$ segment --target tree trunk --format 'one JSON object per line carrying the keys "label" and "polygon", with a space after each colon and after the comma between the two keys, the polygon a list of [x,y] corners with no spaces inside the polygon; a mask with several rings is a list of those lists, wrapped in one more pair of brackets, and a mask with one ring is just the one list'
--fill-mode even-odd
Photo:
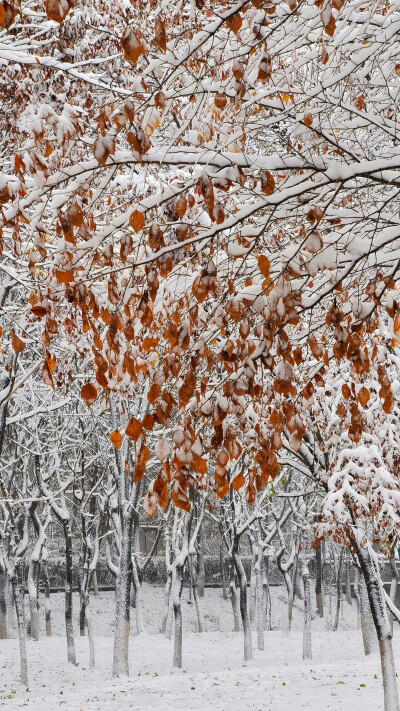
{"label": "tree trunk", "polygon": [[351,561],[348,557],[346,561],[345,576],[345,580],[346,600],[347,604],[352,605],[351,582],[351,567],[352,569]]}
{"label": "tree trunk", "polygon": [[320,541],[316,548],[316,583],[315,588],[317,613],[321,619],[324,615],[323,606],[323,596],[322,592],[323,582],[322,554],[322,545]]}
{"label": "tree trunk", "polygon": [[48,576],[47,560],[42,559],[41,563],[41,567],[43,575],[45,600],[44,604],[45,616],[45,622],[46,636],[52,636],[51,615],[50,588],[49,575]]}
{"label": "tree trunk", "polygon": [[232,559],[230,559],[229,564],[230,577],[229,590],[229,594],[231,601],[232,609],[234,620],[234,632],[240,632],[241,628],[240,623],[239,612],[239,608],[236,584],[235,583],[234,564]]}
{"label": "tree trunk", "polygon": [[392,634],[390,622],[387,615],[383,589],[376,558],[368,543],[366,547],[362,547],[354,540],[355,546],[367,589],[370,606],[378,640],[381,663],[384,693],[384,711],[399,711],[399,703],[396,679],[396,674],[392,646]]}
{"label": "tree trunk", "polygon": [[371,612],[365,580],[363,575],[360,575],[358,588],[360,607],[360,618],[364,650],[366,656],[372,653],[374,649],[374,642],[376,639],[376,635],[374,623]]}
{"label": "tree trunk", "polygon": [[226,578],[225,573],[224,560],[223,543],[221,542],[219,550],[219,557],[220,569],[222,589],[222,596],[224,600],[227,600],[228,595],[227,594]]}
{"label": "tree trunk", "polygon": [[132,577],[132,520],[124,521],[121,552],[118,572],[116,582],[116,616],[114,636],[113,669],[113,674],[117,676],[122,674],[129,675],[129,644],[130,622],[130,593]]}
{"label": "tree trunk", "polygon": [[31,558],[28,571],[28,593],[29,599],[30,621],[30,633],[33,640],[38,642],[39,638],[39,619],[38,600],[37,575],[39,563]]}
{"label": "tree trunk", "polygon": [[304,618],[303,641],[303,659],[312,659],[311,628],[312,615],[311,602],[311,591],[310,576],[308,566],[308,560],[304,557],[302,561],[302,578],[304,586]]}
{"label": "tree trunk", "polygon": [[16,613],[18,634],[20,653],[20,675],[21,683],[28,688],[28,672],[27,655],[26,632],[26,628],[24,602],[24,589],[23,584],[19,585],[15,577],[12,581],[12,587]]}
{"label": "tree trunk", "polygon": [[173,605],[175,625],[174,635],[173,667],[182,668],[182,637],[183,633],[182,626],[182,621],[181,598],[183,586],[183,565],[175,565],[175,573],[172,593],[173,597]]}
{"label": "tree trunk", "polygon": [[256,588],[256,612],[257,634],[257,645],[259,650],[264,650],[264,627],[265,605],[263,578],[263,570],[264,566],[263,553],[261,547],[257,546],[257,551],[255,568]]}
{"label": "tree trunk", "polygon": [[256,555],[254,551],[254,543],[252,546],[252,553],[250,567],[250,573],[249,596],[250,600],[249,607],[249,615],[250,623],[253,624],[256,616],[256,578],[255,571],[256,559]]}
{"label": "tree trunk", "polygon": [[242,621],[244,638],[244,661],[248,661],[252,659],[252,650],[251,629],[247,599],[247,580],[243,564],[237,550],[234,550],[233,554],[233,558],[236,572],[238,577],[240,593],[240,612]]}
{"label": "tree trunk", "polygon": [[344,548],[342,547],[340,554],[337,573],[336,586],[337,590],[336,605],[335,619],[333,629],[335,631],[337,631],[339,623],[340,606],[341,602],[342,584],[342,568],[343,562]]}
{"label": "tree trunk", "polygon": [[200,633],[204,632],[204,621],[199,601],[198,586],[198,577],[196,568],[195,557],[195,553],[193,550],[189,555],[189,566],[191,586],[195,605],[197,620],[197,631]]}
{"label": "tree trunk", "polygon": [[7,639],[8,635],[7,603],[7,575],[6,570],[0,567],[0,639]]}
{"label": "tree trunk", "polygon": [[70,524],[69,520],[63,520],[63,525],[65,540],[66,572],[65,583],[65,622],[67,642],[67,653],[68,661],[76,666],[76,657],[74,636],[73,627],[73,567],[72,544],[72,537]]}
{"label": "tree trunk", "polygon": [[197,543],[197,550],[198,572],[198,595],[200,598],[204,598],[205,586],[205,574],[204,551],[204,541],[202,527],[201,525],[198,532]]}
{"label": "tree trunk", "polygon": [[133,556],[132,561],[132,580],[133,586],[135,593],[135,610],[136,614],[137,634],[142,634],[145,630],[144,626],[143,611],[142,591],[138,573],[137,564],[135,556]]}

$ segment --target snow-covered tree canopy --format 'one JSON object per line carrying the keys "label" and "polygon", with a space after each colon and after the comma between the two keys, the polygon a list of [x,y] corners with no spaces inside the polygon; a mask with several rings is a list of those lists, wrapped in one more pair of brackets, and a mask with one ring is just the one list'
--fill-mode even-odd
{"label": "snow-covered tree canopy", "polygon": [[[49,0],[44,5],[2,3],[0,18],[2,172],[0,176],[3,298],[3,347],[8,369],[16,353],[29,350],[42,361],[44,383],[67,390],[73,362],[80,356],[86,379],[81,395],[89,406],[102,394],[105,408],[110,393],[130,399],[146,392],[147,410],[131,421],[125,434],[137,443],[137,471],[143,473],[150,453],[144,441],[152,429],[175,427],[156,447],[166,481],[176,478],[175,504],[188,508],[188,482],[206,490],[209,452],[216,458],[214,490],[221,498],[228,492],[227,465],[246,451],[247,501],[278,471],[277,455],[286,428],[292,447],[298,450],[305,432],[304,411],[312,407],[314,389],[328,387],[331,362],[347,363],[349,387],[369,389],[369,370],[378,363],[379,399],[385,413],[393,411],[394,398],[387,372],[387,349],[397,346],[399,328],[398,275],[400,255],[398,109],[400,86],[400,15],[398,2],[245,2],[61,2]],[[354,443],[368,427],[362,397],[337,410]],[[119,448],[122,432],[112,431],[112,443]]]}

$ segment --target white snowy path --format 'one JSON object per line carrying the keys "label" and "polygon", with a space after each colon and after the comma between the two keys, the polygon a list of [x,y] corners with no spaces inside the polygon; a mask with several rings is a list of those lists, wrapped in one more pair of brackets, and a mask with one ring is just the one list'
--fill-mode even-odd
{"label": "white snowy path", "polygon": [[[146,605],[145,616],[149,632],[140,636],[132,635],[130,649],[130,678],[114,679],[111,675],[112,653],[113,593],[104,593],[94,600],[93,614],[96,637],[96,670],[88,671],[88,639],[76,636],[78,667],[73,667],[66,662],[65,639],[59,636],[28,642],[30,684],[28,692],[18,683],[18,647],[15,639],[0,642],[0,707],[51,711],[58,709],[72,711],[122,711],[126,709],[164,711],[243,711],[247,710],[296,711],[301,708],[316,711],[378,711],[383,708],[380,666],[377,653],[365,658],[362,650],[361,633],[356,628],[356,614],[355,603],[351,608],[344,603],[344,617],[340,621],[342,629],[335,633],[328,629],[330,617],[313,620],[313,661],[302,661],[301,611],[295,610],[294,630],[286,640],[278,629],[265,633],[265,652],[254,651],[254,660],[244,665],[242,659],[242,634],[231,632],[231,618],[229,602],[223,601],[218,590],[206,590],[206,597],[202,601],[209,632],[198,634],[194,630],[194,610],[185,600],[183,610],[186,621],[184,640],[184,670],[172,670],[172,642],[156,633],[161,615],[162,590],[145,586]],[[54,634],[59,635],[62,629],[62,595],[53,595]],[[283,607],[281,600],[283,590],[273,589],[273,626],[279,625]],[[394,646],[400,669],[400,645]],[[77,619],[77,598],[74,613]]]}

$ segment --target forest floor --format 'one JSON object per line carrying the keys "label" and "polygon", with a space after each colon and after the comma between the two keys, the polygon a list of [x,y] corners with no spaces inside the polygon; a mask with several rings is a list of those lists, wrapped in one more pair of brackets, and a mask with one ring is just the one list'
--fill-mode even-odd
{"label": "forest floor", "polygon": [[[14,639],[0,641],[0,706],[9,709],[23,708],[38,711],[124,711],[130,709],[137,711],[247,711],[297,711],[304,708],[313,711],[378,711],[383,708],[383,695],[378,652],[364,658],[361,633],[357,626],[356,603],[351,606],[343,601],[338,632],[331,631],[335,601],[333,597],[329,614],[329,598],[325,599],[325,618],[313,618],[312,629],[313,660],[302,660],[302,610],[296,606],[291,634],[285,638],[281,631],[281,620],[285,610],[285,592],[283,588],[272,588],[272,630],[265,631],[265,651],[256,650],[256,632],[253,633],[254,659],[244,665],[242,633],[233,633],[230,601],[223,600],[220,589],[207,589],[201,602],[207,631],[201,634],[196,633],[194,606],[188,603],[188,591],[183,592],[184,635],[183,640],[183,670],[172,668],[173,640],[168,640],[158,632],[162,614],[163,588],[144,584],[144,614],[146,633],[137,636],[132,624],[130,647],[130,678],[112,678],[114,596],[112,592],[103,592],[92,598],[92,613],[96,650],[96,670],[88,670],[89,654],[87,637],[80,637],[77,623],[75,627],[77,667],[66,662],[66,642],[63,633],[63,594],[52,594],[53,637],[44,637],[44,621],[40,642],[28,640],[29,690],[19,684],[19,655],[13,614],[9,623]],[[400,661],[400,636],[395,626],[394,646],[396,659]],[[74,598],[74,620],[78,620],[78,594]]]}

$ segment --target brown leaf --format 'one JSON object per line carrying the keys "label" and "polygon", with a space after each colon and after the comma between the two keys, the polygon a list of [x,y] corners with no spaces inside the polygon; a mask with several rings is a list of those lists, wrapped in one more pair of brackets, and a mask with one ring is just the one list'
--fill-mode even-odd
{"label": "brown leaf", "polygon": [[270,262],[268,258],[264,255],[261,255],[257,257],[258,265],[258,267],[262,275],[266,278],[268,278],[270,269]]}
{"label": "brown leaf", "polygon": [[119,449],[122,443],[122,437],[121,433],[117,431],[113,431],[110,435],[109,438],[115,448],[115,449]]}
{"label": "brown leaf", "polygon": [[241,471],[232,481],[231,483],[232,487],[235,491],[239,491],[239,489],[243,487],[245,483],[245,479],[243,474]]}
{"label": "brown leaf", "polygon": [[22,352],[25,347],[25,343],[15,334],[14,330],[10,330],[11,345],[15,353],[19,353]]}
{"label": "brown leaf", "polygon": [[146,50],[139,37],[135,34],[131,28],[128,28],[125,32],[121,40],[121,47],[123,51],[125,60],[131,62],[132,64],[136,64],[140,56],[144,55]]}
{"label": "brown leaf", "polygon": [[155,21],[155,44],[165,53],[167,48],[166,41],[166,34],[165,25],[161,18],[157,17]]}
{"label": "brown leaf", "polygon": [[45,307],[40,305],[36,305],[31,308],[31,312],[35,317],[40,318],[44,317],[46,315],[47,311]]}
{"label": "brown leaf", "polygon": [[242,24],[242,19],[239,12],[236,12],[227,18],[225,22],[228,29],[237,34],[241,28]]}
{"label": "brown leaf", "polygon": [[74,282],[75,278],[74,277],[74,271],[72,270],[68,270],[64,271],[55,269],[55,273],[56,279],[59,283],[67,284],[68,283]]}
{"label": "brown leaf", "polygon": [[84,399],[88,407],[90,407],[95,401],[97,397],[97,388],[93,385],[91,383],[87,383],[89,384],[84,385],[81,390],[81,395],[82,399]]}
{"label": "brown leaf", "polygon": [[168,503],[169,496],[168,489],[167,485],[162,476],[159,475],[155,480],[152,487],[152,492],[155,496],[159,505],[164,509],[165,509]]}
{"label": "brown leaf", "polygon": [[139,438],[142,432],[142,426],[140,422],[136,417],[132,417],[125,430],[125,434],[136,442]]}
{"label": "brown leaf", "polygon": [[160,387],[157,383],[153,383],[149,389],[147,396],[148,401],[153,405],[154,405],[158,398],[159,397],[161,388]]}
{"label": "brown leaf", "polygon": [[129,222],[130,226],[134,229],[136,233],[138,233],[143,230],[143,229],[145,222],[145,217],[143,213],[137,210],[134,210],[131,214],[129,218]]}
{"label": "brown leaf", "polygon": [[360,389],[360,390],[357,396],[358,400],[362,406],[363,407],[365,407],[368,403],[370,399],[370,393],[368,389],[364,386]]}
{"label": "brown leaf", "polygon": [[342,394],[345,399],[346,400],[348,401],[349,400],[351,396],[351,392],[350,388],[347,384],[343,384],[342,387]]}
{"label": "brown leaf", "polygon": [[47,362],[45,362],[42,369],[42,378],[44,383],[54,389],[54,385],[53,378],[52,378],[49,366]]}
{"label": "brown leaf", "polygon": [[261,174],[261,191],[268,196],[274,192],[275,188],[275,180],[273,176],[269,171],[266,171]]}

